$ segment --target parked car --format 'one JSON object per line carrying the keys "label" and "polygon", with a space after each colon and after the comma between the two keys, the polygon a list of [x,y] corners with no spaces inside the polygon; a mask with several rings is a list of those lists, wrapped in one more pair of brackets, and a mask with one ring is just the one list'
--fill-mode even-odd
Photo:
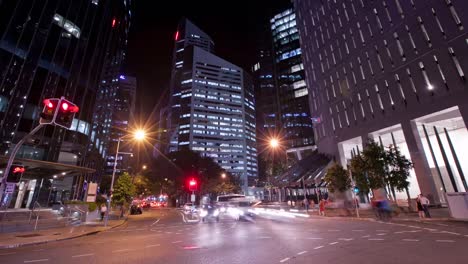
{"label": "parked car", "polygon": [[140,205],[134,204],[133,204],[130,209],[130,214],[133,215],[138,214],[142,214],[142,207]]}

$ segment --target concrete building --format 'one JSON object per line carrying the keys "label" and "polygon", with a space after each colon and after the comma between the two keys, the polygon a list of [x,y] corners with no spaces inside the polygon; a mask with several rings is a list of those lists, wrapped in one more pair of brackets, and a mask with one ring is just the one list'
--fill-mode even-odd
{"label": "concrete building", "polygon": [[245,193],[249,183],[253,182],[257,175],[255,115],[253,84],[248,74],[239,67],[213,54],[214,43],[209,36],[185,18],[180,24],[175,35],[175,43],[170,95],[170,106],[168,110],[168,137],[170,141],[165,150],[171,152],[185,147],[212,158],[225,170],[240,177]]}
{"label": "concrete building", "polygon": [[[332,1],[296,0],[295,3],[303,57],[312,115],[322,121],[315,126],[316,143],[320,152],[334,156],[345,167],[352,154],[360,151],[369,137],[384,146],[395,145],[415,164],[410,179],[410,193],[413,198],[420,193],[428,195],[434,204],[446,203],[444,192],[460,192],[467,191],[468,158],[466,144],[468,140],[468,92],[465,74],[468,70],[468,35],[466,29],[468,22],[468,6],[464,0],[410,0],[356,1],[338,0]],[[405,198],[405,193],[398,193],[397,198]]]}

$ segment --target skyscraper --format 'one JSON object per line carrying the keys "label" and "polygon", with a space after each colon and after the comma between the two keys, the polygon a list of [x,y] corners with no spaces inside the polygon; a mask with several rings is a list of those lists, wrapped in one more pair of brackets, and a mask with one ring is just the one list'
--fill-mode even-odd
{"label": "skyscraper", "polygon": [[[438,1],[397,0],[371,1],[337,1],[295,0],[306,78],[313,115],[322,121],[315,128],[318,148],[320,152],[334,156],[345,167],[353,155],[359,152],[370,138],[384,147],[397,146],[404,155],[413,161],[414,168],[409,179],[411,198],[421,193],[429,196],[435,204],[445,203],[445,192],[467,191],[468,156],[464,146],[468,139],[468,96],[465,72],[468,71],[468,51],[467,41],[468,7],[465,1],[452,0]],[[397,198],[406,199],[406,193],[397,193]]]}
{"label": "skyscraper", "polygon": [[[109,48],[126,41],[124,32],[128,32],[131,1],[92,0],[30,1],[5,0],[0,3],[0,126],[2,144],[1,155],[7,155],[17,142],[37,125],[43,105],[43,99],[64,96],[78,105],[80,110],[73,121],[71,130],[50,126],[44,127],[23,145],[16,157],[34,161],[27,161],[27,167],[20,188],[30,191],[30,197],[34,192],[38,177],[49,179],[45,184],[66,183],[61,185],[60,191],[54,191],[53,197],[60,199],[76,198],[82,190],[78,183],[86,180],[98,180],[93,170],[104,166],[101,144],[97,144],[93,127],[95,116],[100,114],[102,110],[94,107],[100,94],[107,91],[98,88],[103,71],[112,62],[108,59],[115,56],[115,50]],[[67,167],[65,165],[81,166],[93,169]],[[45,165],[39,161],[54,162]],[[12,197],[24,197],[15,193]],[[17,200],[16,206],[23,206]],[[120,62],[113,60],[114,66]],[[25,197],[29,204],[31,200]]]}
{"label": "skyscraper", "polygon": [[213,54],[214,43],[208,35],[202,31],[187,19],[183,19],[175,35],[175,44],[171,83],[170,102],[168,109],[168,129],[170,142],[166,151],[172,152],[185,147],[198,152],[205,156],[213,158],[221,167],[234,175],[239,176],[242,181],[244,191],[248,190],[246,185],[253,182],[257,175],[255,127],[255,113],[253,89],[253,84],[248,74],[239,67]]}
{"label": "skyscraper", "polygon": [[[135,77],[123,75],[120,75],[117,83],[117,87],[112,110],[112,120],[109,141],[108,153],[106,159],[106,166],[105,173],[110,175],[113,171],[116,147],[118,139],[129,133],[134,118],[136,94],[137,81]],[[115,172],[119,173],[123,171],[128,171],[133,167],[132,156],[128,153],[123,155],[118,155],[118,165]],[[133,149],[131,144],[120,143],[119,152],[123,152],[132,153]]]}

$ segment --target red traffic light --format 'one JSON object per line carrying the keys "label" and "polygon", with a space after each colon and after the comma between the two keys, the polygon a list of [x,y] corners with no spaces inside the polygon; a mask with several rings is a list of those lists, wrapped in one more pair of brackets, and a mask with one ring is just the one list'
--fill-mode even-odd
{"label": "red traffic light", "polygon": [[193,179],[191,181],[190,179],[189,185],[192,186],[196,186],[196,181],[197,180]]}
{"label": "red traffic light", "polygon": [[193,178],[189,180],[188,185],[190,186],[188,186],[190,191],[195,191],[197,188],[197,180]]}
{"label": "red traffic light", "polygon": [[16,166],[18,167],[14,167],[12,171],[14,173],[23,173],[25,172],[25,168],[23,167]]}
{"label": "red traffic light", "polygon": [[79,107],[73,104],[71,104],[65,101],[62,101],[61,106],[61,110],[65,112],[76,113],[79,111]]}
{"label": "red traffic light", "polygon": [[54,108],[54,103],[49,99],[45,99],[43,102],[46,107],[52,109],[50,108]]}

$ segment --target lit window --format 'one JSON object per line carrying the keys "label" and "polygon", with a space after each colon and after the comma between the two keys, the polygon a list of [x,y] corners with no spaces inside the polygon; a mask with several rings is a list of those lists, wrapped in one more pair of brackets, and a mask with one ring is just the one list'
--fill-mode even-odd
{"label": "lit window", "polygon": [[80,37],[81,32],[80,28],[70,21],[66,19],[62,16],[58,14],[55,14],[53,18],[53,22],[57,25],[64,29],[69,33],[75,37],[79,39]]}
{"label": "lit window", "polygon": [[449,47],[448,49],[451,56],[452,60],[454,63],[456,67],[457,71],[459,75],[462,79],[465,79],[464,73],[458,60],[452,47]]}

